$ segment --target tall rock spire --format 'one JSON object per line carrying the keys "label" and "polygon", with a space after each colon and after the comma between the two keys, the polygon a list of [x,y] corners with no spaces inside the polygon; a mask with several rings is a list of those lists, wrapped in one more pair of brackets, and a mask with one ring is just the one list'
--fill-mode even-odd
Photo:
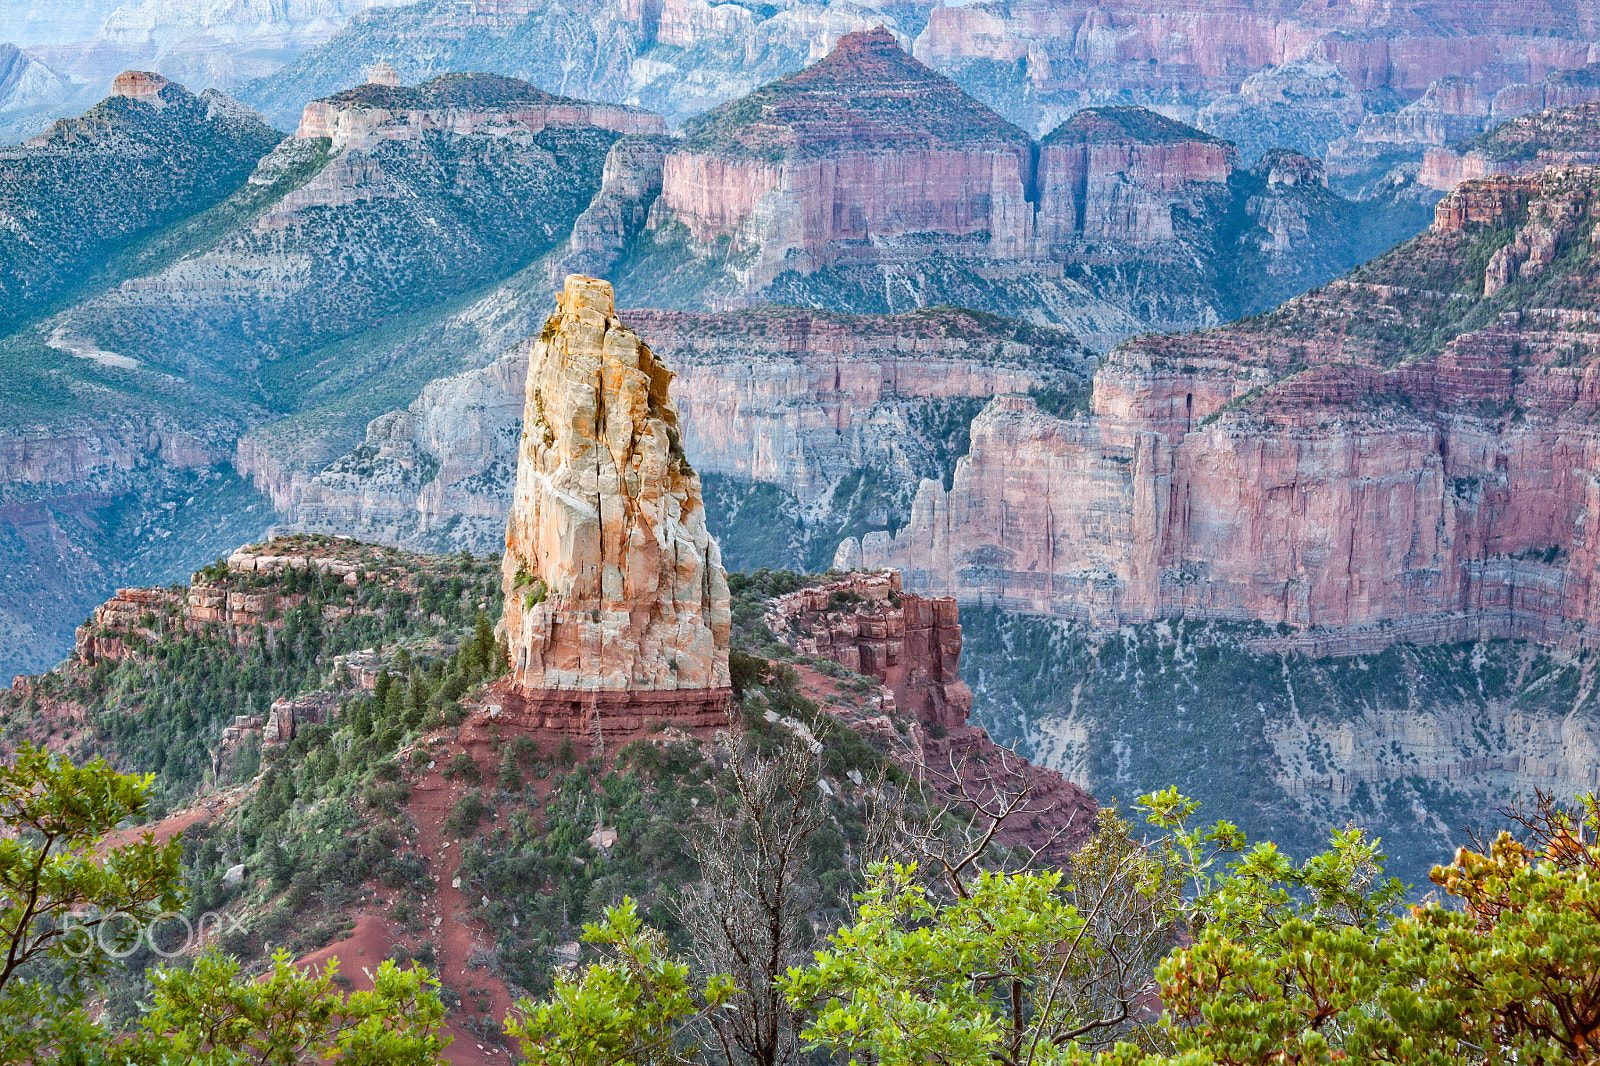
{"label": "tall rock spire", "polygon": [[683,453],[677,413],[667,391],[673,375],[616,315],[611,285],[590,277],[570,275],[555,313],[532,346],[516,489],[503,558],[504,632],[510,651],[514,682],[531,704],[562,702],[633,715],[653,713],[623,705],[652,704],[660,717],[679,717],[727,706],[730,594],[717,545],[706,529],[700,482]]}

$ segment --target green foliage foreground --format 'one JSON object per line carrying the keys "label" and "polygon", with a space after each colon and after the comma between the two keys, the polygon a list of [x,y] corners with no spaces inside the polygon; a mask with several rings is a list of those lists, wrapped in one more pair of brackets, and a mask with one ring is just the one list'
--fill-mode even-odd
{"label": "green foliage foreground", "polygon": [[334,988],[337,964],[330,962],[319,974],[296,969],[287,953],[275,957],[272,971],[260,981],[245,978],[237,962],[211,950],[184,966],[154,971],[150,1003],[138,1030],[126,1039],[116,1037],[89,1016],[96,978],[162,914],[177,913],[183,905],[180,843],[157,844],[149,832],[133,843],[104,848],[106,835],[124,819],[141,817],[150,805],[151,777],[118,774],[99,759],[80,767],[26,745],[0,773],[0,1000],[0,1064],[56,1062],[134,1066],[332,1063],[434,1066],[450,1039],[439,1034],[445,1012],[434,975],[415,967],[405,972],[386,960],[373,977],[374,990],[345,995]]}
{"label": "green foliage foreground", "polygon": [[[1141,799],[1147,818],[1164,835],[1138,845],[1112,815],[1089,850],[1110,863],[1078,862],[1071,871],[981,871],[958,883],[925,882],[914,864],[880,862],[873,867],[854,923],[838,931],[809,966],[792,969],[781,982],[793,1006],[807,1012],[806,1041],[840,1061],[901,1066],[1092,1064],[1111,1066],[1357,1062],[1394,1063],[1595,1063],[1600,1019],[1600,807],[1591,796],[1575,817],[1550,804],[1525,822],[1532,844],[1503,833],[1483,852],[1464,849],[1433,877],[1449,898],[1403,907],[1404,885],[1383,877],[1377,844],[1354,829],[1336,834],[1329,850],[1297,866],[1267,843],[1251,847],[1230,824],[1190,828],[1197,804],[1171,791]],[[726,990],[715,978],[696,996],[685,968],[654,955],[630,905],[612,911],[587,939],[618,948],[618,960],[597,964],[511,1026],[530,1061],[545,1066],[667,1066],[693,1058],[695,1023],[725,1004]],[[1135,947],[1140,924],[1166,930],[1170,950],[1146,983],[1115,964]],[[1065,879],[1077,872],[1098,886],[1086,895]],[[1122,988],[1104,984],[1107,973],[1125,975]]]}
{"label": "green foliage foreground", "polygon": [[[1192,827],[1197,804],[1172,790],[1140,799],[1154,837],[1140,840],[1114,810],[1102,812],[1095,837],[1060,870],[927,863],[887,858],[871,864],[853,918],[807,963],[776,979],[808,1047],[830,1061],[891,1066],[1135,1066],[1329,1063],[1596,1063],[1600,1051],[1600,801],[1587,796],[1571,811],[1542,796],[1535,812],[1508,811],[1517,827],[1433,870],[1443,896],[1407,908],[1400,882],[1383,876],[1378,844],[1354,829],[1334,834],[1329,849],[1297,866],[1269,843],[1250,844],[1232,824]],[[259,980],[215,950],[154,972],[144,1015],[134,1033],[116,1037],[90,1019],[99,954],[85,937],[123,943],[154,915],[182,904],[176,846],[145,839],[106,848],[107,832],[146,811],[150,781],[24,747],[0,774],[0,1062],[165,1063],[439,1063],[446,1043],[437,977],[384,962],[370,992],[338,992],[334,966],[307,973],[281,953]],[[584,931],[600,960],[557,979],[548,998],[520,1001],[505,1025],[528,1061],[543,1066],[683,1066],[696,1061],[745,1061],[715,1039],[717,1013],[752,1006],[726,974],[696,973],[625,899]]]}

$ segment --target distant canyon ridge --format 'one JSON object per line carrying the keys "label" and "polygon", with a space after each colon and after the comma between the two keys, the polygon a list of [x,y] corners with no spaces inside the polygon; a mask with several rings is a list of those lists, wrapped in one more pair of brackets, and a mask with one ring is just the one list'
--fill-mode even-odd
{"label": "distant canyon ridge", "polygon": [[376,61],[391,61],[407,83],[467,70],[513,75],[557,94],[648,107],[676,123],[823,58],[845,34],[884,25],[917,57],[1035,136],[1043,136],[1084,106],[1142,105],[1239,143],[1247,164],[1275,145],[1327,159],[1335,179],[1361,183],[1399,159],[1471,135],[1510,117],[1593,98],[1597,33],[1593,4],[1427,3],[1393,7],[1268,2],[1127,4],[1032,0],[1002,5],[803,3],[748,5],[691,0],[583,0],[574,6],[491,0],[216,6],[169,0],[119,4],[33,0],[0,22],[0,37],[22,47],[0,62],[0,124],[14,139],[42,129],[54,116],[77,113],[101,96],[115,72],[131,66],[154,70],[198,89],[222,87],[262,110],[282,129],[293,128],[305,103],[352,84]]}

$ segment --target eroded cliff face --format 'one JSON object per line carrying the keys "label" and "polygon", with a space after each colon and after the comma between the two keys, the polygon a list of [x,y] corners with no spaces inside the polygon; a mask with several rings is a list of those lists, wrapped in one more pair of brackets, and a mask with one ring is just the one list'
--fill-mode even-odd
{"label": "eroded cliff face", "polygon": [[1596,31],[1589,16],[1576,9],[1496,3],[1468,8],[1437,3],[1396,8],[1291,5],[1285,7],[1053,2],[1030,0],[1001,9],[979,6],[933,8],[914,48],[918,59],[951,76],[1018,124],[1042,134],[1083,106],[1133,100],[1230,138],[1241,134],[1248,161],[1274,145],[1342,157],[1350,173],[1392,165],[1381,154],[1413,154],[1530,110],[1558,105],[1545,94],[1572,91],[1581,79],[1559,74],[1590,63]]}
{"label": "eroded cliff face", "polygon": [[665,115],[674,123],[750,91],[762,83],[821,59],[843,35],[883,24],[900,27],[907,45],[922,20],[916,6],[892,13],[848,2],[796,3],[768,11],[698,0],[582,0],[558,8],[522,1],[461,5],[443,0],[426,0],[355,20],[326,45],[300,57],[275,76],[252,85],[251,100],[272,116],[291,123],[305,102],[353,83],[374,62],[390,59],[408,82],[460,70],[484,70],[520,77],[559,95],[642,106]]}
{"label": "eroded cliff face", "polygon": [[973,423],[971,454],[957,467],[951,488],[925,481],[906,529],[843,546],[839,559],[903,567],[909,589],[1111,625],[1174,618],[1280,623],[1294,631],[1293,645],[1315,654],[1368,652],[1401,640],[1426,643],[1518,636],[1581,646],[1600,613],[1592,585],[1600,515],[1589,475],[1596,461],[1590,234],[1600,170],[1555,166],[1536,176],[1467,183],[1440,204],[1434,230],[1392,254],[1257,321],[1189,336],[1142,339],[1115,351],[1096,374],[1092,417],[1071,422],[1049,417],[1025,398],[999,397]]}
{"label": "eroded cliff face", "polygon": [[[843,0],[751,8],[700,0],[585,0],[556,8],[534,3],[456,4],[432,0],[356,20],[334,40],[255,88],[254,103],[290,121],[304,102],[351,83],[366,66],[387,56],[412,80],[463,68],[514,74],[558,94],[642,105],[680,122],[823,57],[844,34],[885,25],[922,61],[1035,136],[1043,136],[1083,107],[1135,102],[1239,142],[1246,163],[1277,145],[1322,157],[1331,143],[1350,138],[1356,168],[1388,170],[1387,154],[1416,155],[1432,141],[1405,137],[1442,135],[1458,115],[1468,134],[1527,111],[1576,102],[1559,94],[1580,89],[1583,77],[1566,73],[1588,65],[1596,36],[1591,15],[1580,7],[1495,1],[1466,7],[1437,2],[1391,7],[1292,4],[1223,6],[1186,0],[1152,3],[1028,0],[1003,7],[915,3],[867,7]],[[1429,98],[1416,112],[1385,120]]]}
{"label": "eroded cliff face", "polygon": [[410,87],[399,85],[395,77],[383,78],[392,84],[368,83],[307,104],[294,135],[298,138],[328,138],[336,152],[350,147],[367,148],[382,140],[421,142],[429,133],[463,136],[478,133],[502,137],[535,134],[550,126],[596,126],[621,134],[665,134],[664,118],[642,109],[558,97],[516,79],[478,74],[466,74],[437,80],[426,86]]}
{"label": "eroded cliff face", "polygon": [[1300,855],[1325,848],[1328,833],[1354,823],[1381,838],[1389,871],[1416,885],[1495,809],[1538,788],[1565,796],[1596,789],[1600,776],[1600,719],[1596,718],[1593,658],[1527,642],[1492,640],[1438,645],[1394,644],[1379,652],[1321,657],[1296,650],[1294,636],[1265,625],[1171,620],[1107,629],[1085,623],[970,606],[963,608],[962,672],[974,691],[974,716],[997,740],[1066,775],[1105,801],[1127,803],[1152,790],[1175,786],[1213,812]]}
{"label": "eroded cliff face", "polygon": [[846,35],[824,60],[686,124],[687,138],[670,146],[661,164],[660,182],[633,182],[649,200],[647,229],[603,261],[627,303],[690,309],[780,303],[872,313],[947,303],[1068,327],[1090,344],[1107,346],[1133,333],[1210,325],[1265,308],[1341,271],[1424,227],[1428,208],[1394,180],[1367,203],[1355,204],[1329,192],[1326,183],[1281,182],[1239,166],[1232,144],[1142,108],[1112,105],[1079,112],[1038,144],[945,78],[905,54],[889,30]]}
{"label": "eroded cliff face", "polygon": [[[712,481],[712,526],[738,568],[824,566],[833,551],[828,531],[880,527],[902,517],[921,477],[943,477],[966,447],[966,424],[987,399],[999,393],[1042,393],[1059,405],[1076,403],[1093,358],[1068,334],[948,308],[869,318],[771,307],[715,314],[629,310],[627,320],[673,372],[683,448],[694,468]],[[372,421],[365,443],[308,480],[290,516],[304,528],[422,547],[483,550],[497,548],[511,504],[530,346],[525,345],[488,367],[432,383],[410,407]],[[786,501],[776,509],[762,509],[765,491]],[[821,556],[807,555],[814,539]]]}
{"label": "eroded cliff face", "polygon": [[1442,191],[1451,191],[1459,183],[1504,174],[1535,174],[1554,164],[1588,164],[1600,160],[1600,103],[1583,103],[1519,117],[1475,138],[1454,145],[1427,149],[1418,181]]}
{"label": "eroded cliff face", "polygon": [[[1011,842],[1037,847],[1058,830],[1064,847],[1076,847],[1090,835],[1098,805],[1094,797],[1057,770],[1031,764],[993,742],[985,729],[969,720],[973,696],[960,674],[962,627],[956,602],[952,598],[929,599],[903,592],[899,571],[852,573],[770,599],[763,620],[772,634],[800,655],[827,660],[881,685],[872,702],[880,716],[851,722],[856,731],[883,739],[905,769],[924,778],[960,770],[971,795],[990,787],[984,775],[1006,769],[1032,790],[1028,806],[1041,816],[1006,827]],[[896,737],[895,718],[911,719],[904,738]]]}
{"label": "eroded cliff face", "polygon": [[888,29],[848,35],[820,62],[757,91],[740,103],[689,123],[687,141],[666,157],[661,195],[651,212],[653,228],[681,224],[699,246],[730,240],[732,254],[744,260],[733,271],[743,292],[763,290],[785,269],[810,274],[830,264],[843,243],[929,232],[958,237],[977,236],[992,257],[1017,257],[1031,237],[1032,145],[1027,135],[966,95],[957,86],[910,59]]}
{"label": "eroded cliff face", "polygon": [[680,420],[667,391],[672,374],[616,315],[609,284],[575,274],[569,277],[558,308],[531,351],[515,497],[507,527],[503,568],[506,603],[502,624],[516,682],[533,701],[555,693],[695,693],[682,699],[725,705],[728,684],[729,594],[718,547],[707,531],[698,478],[682,452]]}

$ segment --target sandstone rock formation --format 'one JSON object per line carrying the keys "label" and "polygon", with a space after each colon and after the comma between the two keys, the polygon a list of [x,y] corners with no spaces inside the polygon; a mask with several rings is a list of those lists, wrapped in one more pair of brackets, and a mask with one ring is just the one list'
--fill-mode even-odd
{"label": "sandstone rock formation", "polygon": [[772,601],[765,617],[768,628],[798,652],[829,659],[855,672],[878,680],[893,692],[895,708],[909,713],[919,722],[945,729],[965,726],[971,707],[971,691],[959,675],[961,636],[958,607],[954,598],[929,599],[903,592],[900,572],[888,570],[850,575],[780,596]]}
{"label": "sandstone rock formation", "polygon": [[1060,845],[1073,848],[1090,835],[1098,805],[1093,797],[1055,770],[1031,764],[995,744],[985,729],[969,721],[973,694],[959,674],[963,633],[956,602],[952,598],[928,599],[902,591],[900,572],[889,570],[849,575],[802,588],[769,601],[764,620],[771,632],[800,654],[829,660],[880,683],[884,690],[875,700],[883,716],[853,723],[856,729],[881,735],[893,751],[899,748],[891,716],[910,714],[911,756],[900,760],[908,771],[945,788],[958,771],[970,796],[983,794],[993,775],[1030,788],[1029,815],[1005,826],[1006,843],[1041,846],[1053,831],[1061,831]]}
{"label": "sandstone rock formation", "polygon": [[1440,191],[1449,191],[1462,182],[1504,174],[1535,174],[1554,164],[1600,162],[1600,103],[1590,102],[1519,117],[1477,137],[1446,147],[1431,148],[1426,152],[1418,181]]}
{"label": "sandstone rock formation", "polygon": [[651,212],[653,227],[681,224],[699,245],[732,239],[734,252],[754,256],[734,269],[741,289],[752,292],[765,288],[785,269],[810,274],[830,264],[842,244],[924,233],[980,238],[993,256],[1011,258],[1022,253],[1031,235],[1032,146],[1029,136],[908,56],[888,29],[847,35],[825,59],[687,125],[688,137],[665,158],[662,193]]}
{"label": "sandstone rock formation", "polygon": [[1025,397],[998,397],[973,424],[971,454],[957,467],[951,488],[924,481],[907,527],[841,549],[867,566],[899,566],[910,590],[1110,625],[1173,618],[1281,623],[1308,654],[1350,654],[1393,644],[1520,636],[1586,647],[1586,629],[1600,620],[1593,575],[1600,530],[1587,474],[1600,443],[1593,426],[1591,244],[1600,169],[1565,165],[1534,176],[1468,182],[1441,203],[1433,230],[1380,260],[1257,321],[1185,336],[1142,339],[1114,351],[1097,372],[1091,418],[1071,422],[1045,416]]}
{"label": "sandstone rock formation", "polygon": [[[623,254],[593,259],[613,275],[626,302],[652,306],[726,308],[768,302],[873,312],[949,303],[1067,327],[1096,347],[1141,331],[1191,328],[1262,310],[1422,229],[1427,213],[1391,187],[1361,206],[1295,185],[1276,185],[1238,167],[1232,144],[1139,107],[1100,107],[1078,113],[1039,143],[900,49],[892,32],[881,29],[847,35],[824,60],[686,124],[687,137],[666,151],[657,195],[653,181],[633,181],[649,200],[648,230]],[[1308,224],[1271,230],[1273,211],[1286,205]]]}
{"label": "sandstone rock formation", "polygon": [[586,724],[596,719],[596,707],[622,717],[712,718],[725,711],[728,701],[729,592],[717,545],[706,529],[699,480],[682,451],[679,418],[667,391],[672,375],[640,339],[617,318],[609,284],[574,274],[531,354],[516,489],[502,564],[505,591],[504,636],[510,649],[513,682],[526,702],[525,713]]}
{"label": "sandstone rock formation", "polygon": [[[850,500],[835,505],[835,490],[856,471],[870,470],[883,495],[869,505],[879,526],[900,515],[921,477],[941,476],[965,449],[965,424],[988,397],[1010,392],[1076,397],[1093,358],[1066,333],[946,308],[893,316],[847,316],[795,309],[767,308],[712,314],[664,311],[628,311],[629,324],[675,369],[674,390],[684,451],[701,476],[725,479],[727,487],[771,485],[796,504],[795,525],[804,541],[849,520]],[[423,547],[482,550],[498,548],[511,504],[531,343],[489,366],[430,384],[411,406],[372,421],[364,443],[305,482],[288,517],[303,528]],[[786,539],[769,552],[752,543],[754,533],[776,533],[773,514],[746,522],[725,512],[719,539],[743,567],[808,565]]]}

